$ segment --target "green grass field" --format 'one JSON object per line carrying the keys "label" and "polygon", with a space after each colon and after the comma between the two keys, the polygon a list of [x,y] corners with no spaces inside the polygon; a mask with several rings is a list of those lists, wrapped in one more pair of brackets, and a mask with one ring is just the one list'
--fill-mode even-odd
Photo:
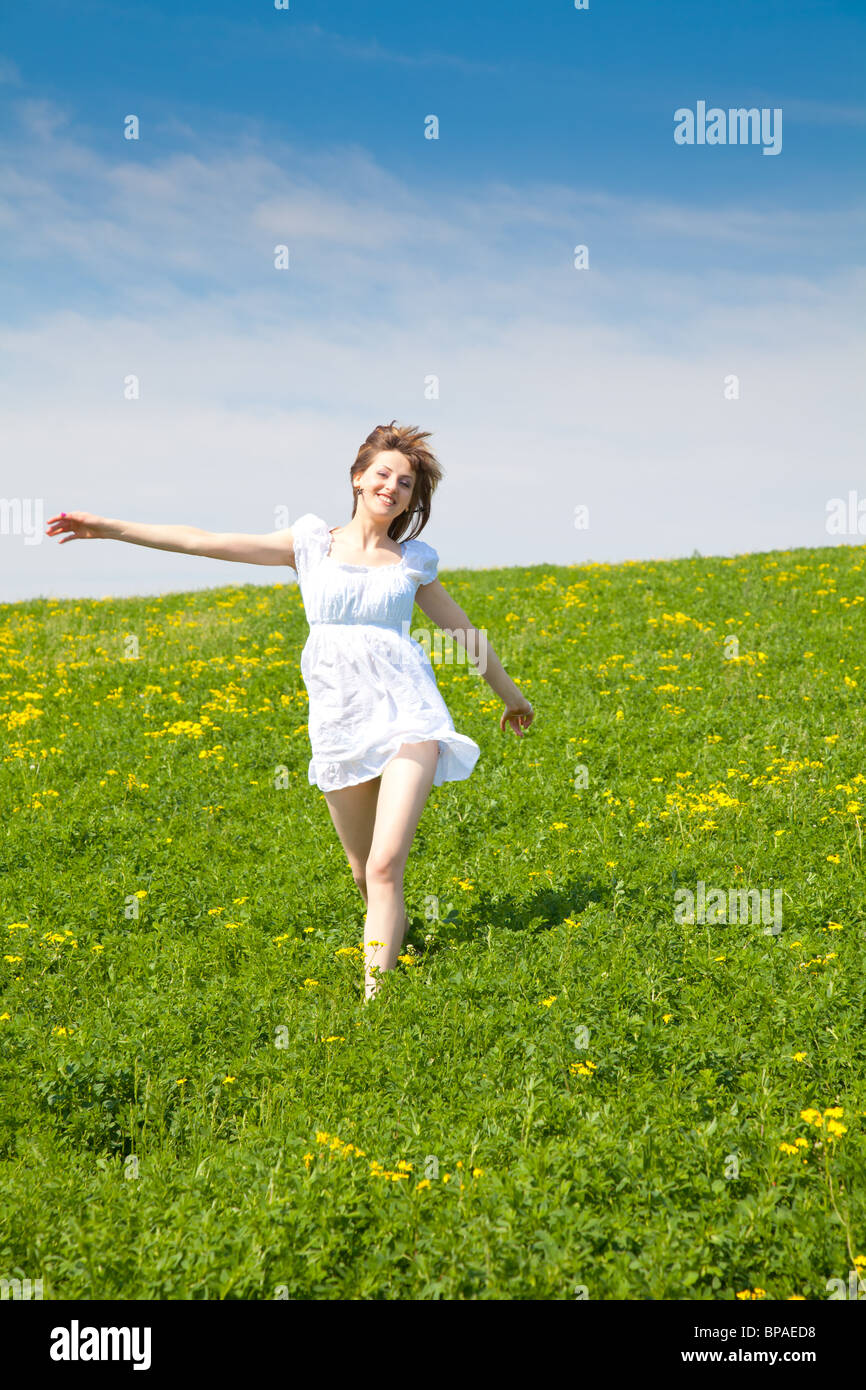
{"label": "green grass field", "polygon": [[[45,1299],[829,1299],[828,1281],[866,1273],[866,1061],[864,1057],[864,576],[864,546],[720,558],[444,573],[445,585],[489,639],[537,710],[525,739],[499,732],[500,701],[459,661],[436,666],[455,725],[483,748],[472,778],[432,790],[409,861],[405,891],[412,927],[401,962],[369,1005],[362,1002],[362,906],[320,792],[307,781],[306,697],[298,662],[308,627],[292,582],[127,600],[23,602],[0,607],[0,727],[4,732],[0,1041],[0,1277],[42,1278]],[[676,893],[709,889],[781,892],[782,923],[683,920]]]}

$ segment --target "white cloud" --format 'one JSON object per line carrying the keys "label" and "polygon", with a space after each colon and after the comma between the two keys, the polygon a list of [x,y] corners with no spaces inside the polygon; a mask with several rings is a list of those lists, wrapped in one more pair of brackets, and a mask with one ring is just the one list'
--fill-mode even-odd
{"label": "white cloud", "polygon": [[866,109],[863,105],[838,103],[798,98],[781,102],[785,116],[799,121],[835,125],[843,124],[860,125],[866,123]]}
{"label": "white cloud", "polygon": [[431,50],[415,53],[403,53],[380,44],[377,39],[355,40],[324,29],[317,25],[299,26],[301,34],[321,41],[331,47],[342,56],[358,61],[368,62],[383,66],[391,64],[407,67],[449,67],[471,76],[500,73],[503,69],[503,65],[468,59],[463,55]]}
{"label": "white cloud", "polygon": [[14,86],[20,86],[22,83],[20,72],[16,64],[10,59],[3,55],[0,55],[0,84]]}
{"label": "white cloud", "polygon": [[[5,442],[4,496],[44,498],[45,514],[78,508],[148,521],[184,521],[212,529],[271,530],[278,505],[343,521],[349,514],[347,468],[372,425],[394,417],[432,429],[447,474],[427,534],[447,565],[524,564],[826,544],[824,501],[861,482],[858,353],[862,351],[863,273],[846,265],[810,272],[816,234],[846,243],[863,212],[815,216],[779,210],[701,209],[550,186],[430,193],[398,180],[355,146],[322,154],[283,147],[200,150],[147,164],[121,144],[112,159],[85,147],[51,106],[26,118],[41,151],[7,149],[0,234],[32,280],[27,312],[0,328],[0,422]],[[6,595],[144,592],[229,582],[274,583],[282,572],[192,559],[110,542],[26,545],[18,535],[0,537],[0,578]],[[732,243],[741,251],[724,272],[676,265],[682,251]],[[570,252],[580,225],[592,227],[592,271],[574,271]],[[270,258],[276,240],[290,243],[293,269],[277,273]],[[723,378],[733,372],[741,379],[741,400],[723,400]],[[572,513],[580,502],[590,505],[590,532],[575,531]],[[140,378],[141,400],[123,400],[124,377]],[[794,255],[798,274],[777,270],[774,254]],[[440,377],[441,399],[425,400],[425,378]],[[50,297],[36,301],[42,278],[50,282]]]}
{"label": "white cloud", "polygon": [[26,131],[42,139],[51,139],[58,129],[67,124],[69,117],[67,112],[56,103],[45,99],[28,98],[15,103],[15,111],[19,121]]}

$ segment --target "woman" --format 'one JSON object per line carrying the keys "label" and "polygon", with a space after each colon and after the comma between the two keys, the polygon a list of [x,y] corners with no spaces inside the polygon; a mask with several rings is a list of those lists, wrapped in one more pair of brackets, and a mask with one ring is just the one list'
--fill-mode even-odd
{"label": "woman", "polygon": [[438,552],[417,537],[429,519],[431,496],[443,474],[426,441],[430,433],[392,423],[372,430],[349,470],[355,499],[349,524],[332,529],[320,518],[308,512],[291,527],[266,535],[207,532],[194,527],[138,524],[76,512],[50,517],[45,533],[63,539],[109,538],[171,551],[262,565],[289,565],[297,574],[310,632],[301,657],[301,671],[309,695],[310,781],[321,789],[367,910],[365,926],[365,998],[377,993],[379,973],[394,968],[407,927],[402,880],[411,844],[431,786],[469,777],[481,750],[473,740],[456,732],[423,646],[409,635],[413,603],[468,651],[484,649],[479,671],[506,705],[499,721],[520,736],[535,716],[531,706],[507,674],[487,641],[437,580]]}

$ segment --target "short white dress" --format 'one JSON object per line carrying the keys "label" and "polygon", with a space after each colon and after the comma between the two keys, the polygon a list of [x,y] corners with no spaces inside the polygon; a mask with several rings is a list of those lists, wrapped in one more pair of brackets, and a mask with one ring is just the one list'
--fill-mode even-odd
{"label": "short white dress", "polygon": [[307,778],[325,792],[375,779],[403,744],[436,739],[440,750],[433,785],[468,778],[481,752],[478,743],[456,731],[424,647],[410,635],[415,591],[437,577],[439,555],[430,545],[416,538],[401,543],[402,559],[377,566],[359,566],[337,561],[329,554],[332,540],[326,521],[309,512],[292,524],[295,567],[310,631],[301,656],[301,672],[309,697],[309,734],[312,752]]}

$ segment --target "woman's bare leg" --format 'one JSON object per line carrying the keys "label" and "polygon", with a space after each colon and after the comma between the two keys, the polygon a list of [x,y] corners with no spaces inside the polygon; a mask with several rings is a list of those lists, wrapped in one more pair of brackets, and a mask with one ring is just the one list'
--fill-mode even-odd
{"label": "woman's bare leg", "polygon": [[379,791],[380,777],[371,780],[324,794],[332,820],[347,856],[355,883],[365,903],[367,903],[366,862],[371,848]]}
{"label": "woman's bare leg", "polygon": [[[366,864],[372,841],[380,783],[380,776],[365,782],[331,792],[323,793],[334,825],[347,857],[354,881],[366,906],[368,902],[366,879]],[[408,919],[407,915],[404,930],[408,930]]]}
{"label": "woman's bare leg", "polygon": [[381,774],[372,840],[366,860],[366,882],[368,909],[365,925],[365,995],[369,1000],[378,990],[374,969],[386,971],[394,967],[400,950],[407,923],[403,890],[403,877],[410,847],[435,775],[439,753],[437,739],[404,745],[388,763]]}

